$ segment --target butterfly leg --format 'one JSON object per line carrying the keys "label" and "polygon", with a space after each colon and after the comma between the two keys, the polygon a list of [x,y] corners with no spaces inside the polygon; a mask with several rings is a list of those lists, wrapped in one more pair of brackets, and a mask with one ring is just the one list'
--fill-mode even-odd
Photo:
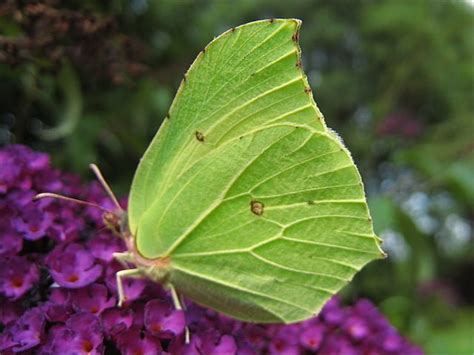
{"label": "butterfly leg", "polygon": [[142,275],[142,273],[140,269],[127,269],[125,270],[121,270],[116,273],[117,288],[119,301],[118,299],[118,307],[121,307],[122,305],[126,300],[126,298],[123,287],[123,283],[122,278],[127,277],[132,277]]}
{"label": "butterfly leg", "polygon": [[128,267],[127,263],[133,263],[133,254],[129,252],[117,252],[113,253],[114,260],[115,258],[122,266],[127,267]]}
{"label": "butterfly leg", "polygon": [[[168,287],[170,288],[173,302],[174,304],[175,309],[179,310],[183,310],[184,302],[181,301],[181,299],[176,290],[172,284],[169,284]],[[185,342],[187,345],[190,341],[190,334],[188,326],[186,324],[185,329]]]}

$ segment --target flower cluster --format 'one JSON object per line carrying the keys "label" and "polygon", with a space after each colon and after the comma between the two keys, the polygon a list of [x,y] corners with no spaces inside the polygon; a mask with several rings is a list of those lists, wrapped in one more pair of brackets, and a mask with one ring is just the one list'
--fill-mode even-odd
{"label": "flower cluster", "polygon": [[[168,353],[173,354],[297,354],[308,353],[333,354],[420,354],[421,350],[411,344],[398,333],[369,301],[361,300],[351,307],[343,307],[337,297],[328,302],[317,317],[295,325],[261,325],[239,322],[187,301],[186,313],[174,309],[169,296],[159,285],[144,279],[126,279],[124,285],[127,301],[122,308],[117,308],[115,273],[123,267],[112,258],[113,252],[125,250],[122,241],[104,228],[99,211],[66,201],[49,199],[33,202],[32,198],[39,192],[56,192],[95,202],[107,208],[112,206],[97,184],[83,185],[78,178],[52,168],[47,155],[16,145],[0,150],[0,331],[0,353],[5,354],[32,352],[42,354],[99,354],[103,353],[146,354]],[[191,343],[185,343],[185,328],[187,324],[191,334]]]}

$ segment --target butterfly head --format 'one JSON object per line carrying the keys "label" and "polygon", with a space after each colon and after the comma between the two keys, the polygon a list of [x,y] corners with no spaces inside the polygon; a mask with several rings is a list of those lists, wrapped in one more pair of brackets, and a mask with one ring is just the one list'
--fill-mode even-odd
{"label": "butterfly head", "polygon": [[103,213],[102,218],[104,225],[116,235],[122,236],[128,232],[128,225],[127,212],[122,209],[118,210],[112,211],[107,211]]}

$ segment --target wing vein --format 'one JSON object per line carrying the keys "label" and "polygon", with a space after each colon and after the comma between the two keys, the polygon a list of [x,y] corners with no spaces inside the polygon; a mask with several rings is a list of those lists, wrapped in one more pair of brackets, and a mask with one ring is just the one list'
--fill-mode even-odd
{"label": "wing vein", "polygon": [[311,275],[325,277],[335,279],[343,282],[347,282],[350,280],[336,276],[330,274],[313,272],[311,271],[306,271],[285,266],[269,260],[258,254],[252,251],[250,253],[256,258],[266,263],[275,267],[290,271],[293,271],[298,273]]}
{"label": "wing vein", "polygon": [[[187,230],[174,242],[164,254],[169,256],[189,234],[211,213],[215,208],[221,204],[224,198],[227,193],[233,186],[235,182],[239,179],[243,172],[257,160],[264,152],[268,150],[287,136],[293,132],[289,132],[278,139],[267,147],[258,155],[251,159],[249,163],[244,166],[242,170],[238,173],[234,179],[232,179],[228,185],[217,199],[209,206]],[[184,189],[193,179],[189,179],[174,197],[172,201],[168,205],[168,206],[163,213],[160,220],[161,221],[169,208],[174,201]],[[198,175],[196,173],[194,176]]]}
{"label": "wing vein", "polygon": [[[278,86],[272,88],[260,94],[240,105],[236,107],[231,111],[225,115],[221,117],[208,128],[208,132],[209,132],[230,116],[243,108],[276,91],[280,90],[297,82],[301,81],[300,77],[296,78],[288,81]],[[285,98],[275,103],[273,103],[265,108],[266,109],[273,106],[281,101],[283,101],[288,98],[297,95],[292,95]],[[249,117],[247,115],[244,119]]]}
{"label": "wing vein", "polygon": [[313,241],[301,239],[282,236],[281,239],[299,243],[328,247],[337,249],[353,251],[365,254],[370,254],[377,255],[380,253],[376,253],[365,251],[365,250],[348,247],[347,247],[325,243]]}
{"label": "wing vein", "polygon": [[[286,26],[283,23],[280,27],[273,32],[255,47],[244,56],[239,62],[234,65],[234,67],[239,67],[240,64],[251,54],[257,49],[259,48],[278,33],[282,29]],[[206,105],[209,102],[231,82],[232,82],[232,80],[243,72],[243,70],[236,73],[233,77],[226,81],[226,83],[216,90],[215,94],[210,97],[208,101],[206,101]],[[277,47],[272,50],[280,49],[280,46]],[[229,60],[227,62],[231,59],[232,59],[232,56],[229,56]],[[266,56],[269,53],[265,53]]]}
{"label": "wing vein", "polygon": [[258,296],[274,301],[288,305],[299,309],[307,312],[311,315],[313,311],[302,306],[289,301],[260,292],[253,290],[237,285],[232,284],[203,274],[192,271],[175,265],[174,269],[195,277],[201,278],[206,280],[229,288],[238,290],[245,293]]}
{"label": "wing vein", "polygon": [[[256,195],[257,198],[274,198],[287,196],[297,194],[319,191],[325,190],[333,188],[340,188],[356,186],[360,186],[359,182],[356,184],[346,184],[334,185],[319,187],[308,189],[298,190],[280,194],[272,195]],[[231,197],[234,198],[239,197],[240,195],[238,195]],[[246,192],[241,195],[244,195],[249,193],[247,192]]]}
{"label": "wing vein", "polygon": [[365,200],[361,199],[348,199],[344,200],[318,200],[312,201],[309,205],[308,201],[293,203],[294,204],[276,205],[272,205],[267,207],[266,210],[276,210],[296,207],[301,206],[308,206],[320,204],[332,204],[330,203],[337,204],[354,203],[361,204],[365,203]]}

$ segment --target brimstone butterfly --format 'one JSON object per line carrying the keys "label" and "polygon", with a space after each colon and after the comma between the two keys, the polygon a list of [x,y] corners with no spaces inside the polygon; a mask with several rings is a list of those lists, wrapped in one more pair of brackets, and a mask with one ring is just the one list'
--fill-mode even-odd
{"label": "brimstone butterfly", "polygon": [[[172,290],[178,307],[180,294],[241,321],[289,323],[310,318],[368,262],[384,255],[379,246],[380,241],[374,234],[360,175],[348,151],[335,133],[328,129],[314,101],[305,75],[302,70],[298,35],[301,21],[293,19],[276,19],[249,23],[229,30],[214,40],[201,52],[186,74],[166,118],[140,162],[131,187],[128,216],[117,212],[105,214],[105,221],[120,231],[128,246],[129,251],[116,256],[121,260],[135,264],[136,268],[117,273],[120,286],[121,277],[143,275],[161,283]],[[124,300],[123,289],[119,287],[120,303]]]}

